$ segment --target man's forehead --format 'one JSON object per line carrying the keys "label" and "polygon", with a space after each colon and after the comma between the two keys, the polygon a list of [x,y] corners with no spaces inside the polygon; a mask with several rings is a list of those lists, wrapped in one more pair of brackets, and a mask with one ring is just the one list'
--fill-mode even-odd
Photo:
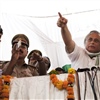
{"label": "man's forehead", "polygon": [[87,37],[92,37],[97,36],[95,37],[100,37],[100,34],[98,34],[94,32],[90,33]]}
{"label": "man's forehead", "polygon": [[26,43],[28,42],[23,38],[17,38],[12,42],[18,42],[20,40]]}

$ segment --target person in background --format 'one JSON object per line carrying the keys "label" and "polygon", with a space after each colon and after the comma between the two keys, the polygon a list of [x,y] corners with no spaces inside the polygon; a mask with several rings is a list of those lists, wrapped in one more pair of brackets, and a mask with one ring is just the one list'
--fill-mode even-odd
{"label": "person in background", "polygon": [[70,67],[71,69],[71,64],[64,64],[66,65],[62,66],[62,68],[67,74]]}
{"label": "person in background", "polygon": [[66,52],[67,53],[69,58],[71,61],[72,65],[71,67],[75,68],[77,70],[79,68],[92,68],[92,66],[100,66],[100,32],[96,31],[98,30],[93,30],[89,32],[89,35],[88,33],[84,40],[84,43],[85,49],[81,47],[80,47],[73,41],[72,36],[69,30],[67,25],[68,21],[68,20],[61,15],[61,13],[57,13],[59,14],[59,18],[57,22],[57,26],[61,28],[61,32],[62,38],[65,44],[65,48]]}
{"label": "person in background", "polygon": [[1,43],[1,38],[3,34],[3,30],[0,25],[0,41]]}
{"label": "person in background", "polygon": [[51,62],[49,57],[45,56],[43,56],[44,62],[45,60],[45,65],[47,66],[46,69],[48,71],[51,65]]}
{"label": "person in background", "polygon": [[65,73],[64,69],[60,67],[58,67],[54,69],[56,70],[58,74],[62,74]]}
{"label": "person in background", "polygon": [[[0,26],[0,41],[1,43],[1,39],[3,34],[3,29],[1,28],[1,24]],[[0,60],[0,66],[5,62]]]}
{"label": "person in background", "polygon": [[0,67],[3,71],[3,75],[10,75],[18,78],[23,77],[30,77],[39,75],[39,74],[36,69],[35,67],[32,67],[25,63],[25,57],[27,56],[28,52],[29,44],[29,40],[27,36],[23,34],[16,34],[12,39],[11,44],[12,42],[12,53],[10,61],[2,66],[0,66]]}
{"label": "person in background", "polygon": [[28,64],[32,66],[35,66],[37,68],[39,75],[47,75],[47,72],[50,67],[51,63],[49,58],[45,56],[43,57],[41,52],[42,51],[38,50],[34,49],[36,50],[32,50],[29,54],[27,58],[28,58]]}

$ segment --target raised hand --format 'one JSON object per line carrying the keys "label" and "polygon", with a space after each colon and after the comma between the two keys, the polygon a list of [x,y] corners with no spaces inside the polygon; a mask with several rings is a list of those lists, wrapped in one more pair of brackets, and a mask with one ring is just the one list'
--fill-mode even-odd
{"label": "raised hand", "polygon": [[57,22],[57,26],[59,27],[63,27],[66,26],[66,25],[68,21],[66,18],[62,17],[61,13],[59,12],[58,11],[59,18]]}
{"label": "raised hand", "polygon": [[12,53],[11,62],[12,60],[15,64],[16,63],[19,57],[19,48],[17,49],[16,50],[17,44],[15,44],[12,49]]}
{"label": "raised hand", "polygon": [[34,59],[39,61],[42,60],[42,56],[41,56],[37,53],[33,53]]}

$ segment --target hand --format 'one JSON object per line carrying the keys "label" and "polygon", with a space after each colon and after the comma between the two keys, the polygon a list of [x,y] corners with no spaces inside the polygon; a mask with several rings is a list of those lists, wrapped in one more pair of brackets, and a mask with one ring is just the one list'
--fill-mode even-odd
{"label": "hand", "polygon": [[64,28],[63,27],[65,26],[66,26],[66,25],[68,21],[66,18],[62,17],[61,13],[59,11],[58,13],[59,17],[60,17],[57,22],[57,26],[60,27]]}
{"label": "hand", "polygon": [[19,58],[19,49],[20,48],[16,49],[17,44],[15,44],[12,49],[12,54],[11,61],[15,63],[16,63]]}
{"label": "hand", "polygon": [[43,59],[42,56],[41,56],[37,53],[33,53],[34,59],[38,61],[41,61]]}
{"label": "hand", "polygon": [[29,63],[29,65],[34,66],[36,65],[37,61],[38,60],[30,60]]}

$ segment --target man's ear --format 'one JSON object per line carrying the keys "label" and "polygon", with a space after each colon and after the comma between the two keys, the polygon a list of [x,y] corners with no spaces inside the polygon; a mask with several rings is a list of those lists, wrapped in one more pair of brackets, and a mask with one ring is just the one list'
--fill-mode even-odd
{"label": "man's ear", "polygon": [[27,49],[27,53],[28,55],[28,51]]}

